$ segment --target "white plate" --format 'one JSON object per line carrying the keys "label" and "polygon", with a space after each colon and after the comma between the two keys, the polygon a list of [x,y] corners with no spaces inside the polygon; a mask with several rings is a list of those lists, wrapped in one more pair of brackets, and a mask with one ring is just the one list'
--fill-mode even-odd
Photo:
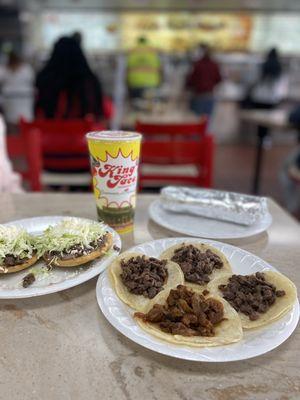
{"label": "white plate", "polygon": [[168,211],[163,208],[159,199],[158,199],[150,204],[149,210],[150,218],[158,224],[170,230],[183,234],[191,236],[215,239],[230,239],[247,237],[258,234],[268,229],[272,222],[272,216],[268,212],[263,220],[250,226],[245,226],[223,221],[216,220],[199,216],[191,215],[183,213],[181,214]]}
{"label": "white plate", "polygon": [[[148,334],[139,327],[135,322],[133,318],[133,311],[118,298],[110,283],[107,271],[99,277],[96,289],[97,300],[100,308],[107,319],[116,329],[133,341],[151,350],[170,356],[183,359],[206,362],[224,362],[241,360],[251,358],[265,353],[275,348],[285,341],[292,333],[296,328],[299,318],[299,302],[296,303],[291,311],[278,321],[266,327],[252,331],[244,332],[244,338],[239,342],[234,344],[223,346],[203,348],[196,348],[171,344],[160,340]],[[201,240],[202,243],[207,243],[211,244],[222,251],[229,259],[232,266],[233,272],[240,274],[248,274],[268,269],[276,271],[276,269],[258,257],[246,251],[227,244],[206,240]],[[136,246],[130,250],[144,253],[149,256],[157,257],[166,249],[172,245],[186,241],[186,238],[168,238],[150,242]],[[200,241],[193,238],[192,241]]]}
{"label": "white plate", "polygon": [[[0,275],[0,299],[19,298],[38,296],[57,292],[80,284],[100,274],[111,262],[114,258],[118,255],[119,251],[112,251],[111,254],[106,255],[99,260],[95,260],[87,266],[68,268],[53,268],[45,277],[37,276],[35,282],[27,288],[22,288],[22,278],[27,275],[30,268],[22,271],[6,275]],[[23,227],[29,232],[33,234],[39,234],[50,225],[53,225],[69,217],[61,216],[44,216],[19,220],[10,222],[3,225],[14,225]],[[121,249],[121,240],[119,235],[111,228],[107,226],[107,230],[113,235],[113,244]],[[40,261],[33,266],[42,267],[44,262]],[[82,220],[91,221],[86,219]]]}

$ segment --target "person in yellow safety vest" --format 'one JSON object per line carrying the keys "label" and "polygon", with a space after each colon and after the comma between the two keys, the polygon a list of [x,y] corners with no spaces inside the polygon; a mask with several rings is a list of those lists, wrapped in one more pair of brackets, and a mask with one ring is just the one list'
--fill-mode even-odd
{"label": "person in yellow safety vest", "polygon": [[145,90],[151,88],[157,88],[161,82],[161,64],[159,56],[156,50],[148,45],[146,37],[139,37],[137,47],[129,52],[127,60],[127,81],[130,97],[133,98],[142,97]]}

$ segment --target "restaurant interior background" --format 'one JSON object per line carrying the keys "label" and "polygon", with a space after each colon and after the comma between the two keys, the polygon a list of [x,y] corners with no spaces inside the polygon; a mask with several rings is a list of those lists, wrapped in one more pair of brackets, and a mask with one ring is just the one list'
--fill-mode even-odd
{"label": "restaurant interior background", "polygon": [[[288,115],[300,102],[300,2],[293,0],[280,1],[260,0],[211,1],[207,0],[171,1],[129,0],[42,0],[0,0],[0,66],[5,67],[9,52],[13,49],[32,67],[35,74],[40,70],[48,58],[54,44],[59,37],[80,32],[82,37],[81,45],[94,72],[100,80],[108,109],[103,124],[106,128],[132,130],[136,128],[136,120],[160,124],[185,124],[199,122],[201,117],[189,109],[190,94],[186,87],[186,79],[193,62],[198,56],[199,43],[209,46],[221,71],[222,80],[215,90],[215,108],[206,129],[214,138],[212,177],[210,184],[213,188],[265,195],[273,197],[295,214],[299,216],[299,195],[300,181],[298,163],[291,164],[291,154],[297,150],[299,135],[297,126],[288,122]],[[267,52],[274,47],[278,50],[284,74],[288,79],[288,89],[278,105],[274,109],[259,111],[245,109],[242,105],[249,87],[259,80],[260,71]],[[140,37],[144,37],[151,46],[159,52],[162,78],[159,87],[145,92],[143,96],[132,101],[128,98],[126,78],[127,58]],[[88,171],[62,173],[45,168],[41,173],[42,190],[56,190],[71,191],[90,190],[90,179]],[[13,94],[16,107],[21,109],[25,103],[33,108],[35,93],[34,84],[31,89],[19,96],[18,87]],[[19,134],[20,126],[16,121],[8,121],[5,112],[5,93],[1,91],[1,105],[7,125],[7,138]],[[171,174],[193,174],[193,166],[189,165],[163,166]],[[16,170],[24,165],[19,157],[13,157],[8,147],[8,153]],[[142,167],[151,174],[162,166],[150,165],[142,160]],[[259,128],[268,129],[268,134],[262,138],[257,135]],[[293,206],[289,205],[289,197],[293,198]],[[47,156],[42,148],[42,159]]]}

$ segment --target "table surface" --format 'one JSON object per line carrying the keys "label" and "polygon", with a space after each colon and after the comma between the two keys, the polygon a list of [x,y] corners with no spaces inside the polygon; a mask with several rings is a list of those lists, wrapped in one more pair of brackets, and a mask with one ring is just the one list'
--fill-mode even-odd
{"label": "table surface", "polygon": [[130,128],[134,129],[137,119],[141,122],[147,123],[170,124],[196,123],[199,122],[200,117],[188,110],[183,110],[183,111],[178,108],[171,108],[159,113],[160,112],[153,112],[133,111],[125,112],[121,122],[121,126],[126,128]]}
{"label": "table surface", "polygon": [[293,128],[289,123],[287,119],[287,111],[279,109],[280,110],[259,110],[253,109],[255,110],[241,110],[239,113],[240,119],[246,122],[253,123],[253,124],[265,126],[270,128],[279,129],[284,129],[284,130]]}
{"label": "table surface", "polygon": [[[105,399],[131,400],[150,399],[190,400],[195,399],[215,400],[274,399],[288,400],[300,398],[300,340],[299,329],[282,345],[268,354],[246,361],[222,364],[189,362],[170,358],[143,348],[118,333],[105,319],[98,307],[95,295],[96,278],[79,286],[55,294],[23,300],[0,300],[0,399],[12,400]],[[246,239],[228,241],[252,252],[274,265],[296,283],[299,288],[300,281],[299,267],[300,253],[300,225],[271,200],[269,204],[274,221],[268,232]],[[92,194],[29,194],[7,195],[0,196],[0,223],[22,218],[43,215],[72,215],[90,218],[96,217]],[[134,233],[123,237],[123,249],[153,239],[177,235],[148,220],[147,210],[150,203],[156,198],[152,195],[139,196]]]}

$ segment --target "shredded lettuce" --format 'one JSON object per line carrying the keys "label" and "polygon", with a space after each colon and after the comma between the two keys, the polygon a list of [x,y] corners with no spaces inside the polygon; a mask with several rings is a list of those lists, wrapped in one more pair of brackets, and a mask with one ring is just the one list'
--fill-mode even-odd
{"label": "shredded lettuce", "polygon": [[97,240],[104,235],[106,231],[106,227],[103,223],[97,222],[84,221],[76,218],[68,218],[53,226],[49,226],[39,238],[37,238],[36,247],[44,252],[62,252],[69,249],[73,246],[78,244],[83,246],[89,248],[91,243]]}
{"label": "shredded lettuce", "polygon": [[19,227],[14,226],[10,226],[0,225],[0,264],[3,262],[6,255],[12,255],[16,257],[24,258],[28,257],[28,258],[32,257],[33,253],[35,250],[35,240],[34,236],[30,235],[26,230]]}
{"label": "shredded lettuce", "polygon": [[47,266],[43,266],[41,267],[40,265],[36,265],[34,266],[28,270],[28,273],[33,273],[37,279],[37,277],[38,277],[42,279],[47,277],[50,276],[51,273]]}

